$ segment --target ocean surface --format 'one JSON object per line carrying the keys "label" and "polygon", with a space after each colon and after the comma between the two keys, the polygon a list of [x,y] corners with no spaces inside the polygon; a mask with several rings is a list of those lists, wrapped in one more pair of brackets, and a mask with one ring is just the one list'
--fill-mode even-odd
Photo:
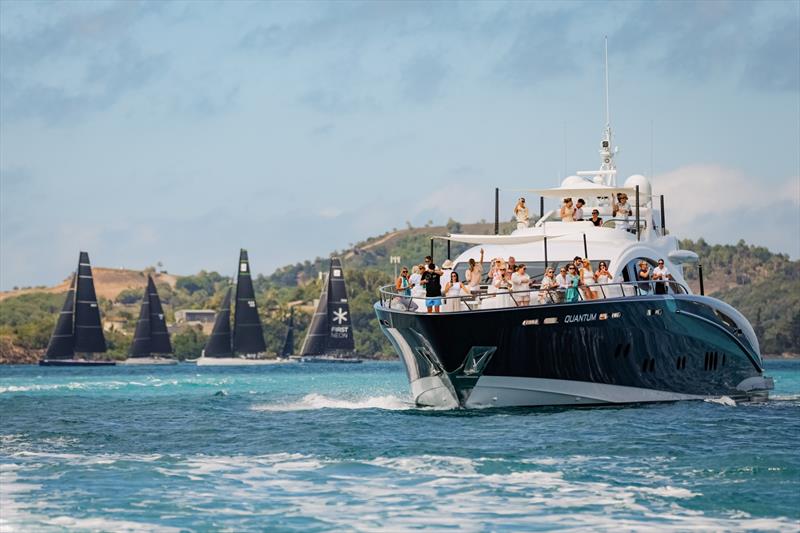
{"label": "ocean surface", "polygon": [[29,366],[0,367],[0,531],[35,531],[90,530],[129,531],[365,530],[448,529],[509,531],[592,528],[610,530],[764,529],[797,530],[800,526],[800,361],[767,361],[768,374],[775,378],[774,398],[767,403],[730,405],[726,400],[612,408],[443,411],[410,406],[405,372],[398,362],[355,365],[297,364],[262,367],[198,367],[186,364],[170,367],[44,368]]}

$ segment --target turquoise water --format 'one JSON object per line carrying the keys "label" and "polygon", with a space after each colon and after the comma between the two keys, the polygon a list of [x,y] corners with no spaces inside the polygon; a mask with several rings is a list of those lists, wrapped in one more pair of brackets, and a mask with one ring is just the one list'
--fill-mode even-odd
{"label": "turquoise water", "polygon": [[85,369],[0,366],[0,530],[153,530],[202,531],[450,528],[458,525],[465,530],[626,529],[797,529],[800,522],[800,361],[772,361],[766,367],[776,383],[775,399],[763,404],[692,402],[618,408],[455,411],[424,410],[409,405],[406,377],[400,363],[366,363],[362,365],[286,365],[266,367],[118,367]]}

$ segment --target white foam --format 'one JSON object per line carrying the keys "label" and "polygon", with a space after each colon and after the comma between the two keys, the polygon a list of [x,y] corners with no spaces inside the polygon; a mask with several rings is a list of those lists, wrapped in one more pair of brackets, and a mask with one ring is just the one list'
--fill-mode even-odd
{"label": "white foam", "polygon": [[324,409],[368,409],[401,410],[415,409],[416,407],[408,401],[392,395],[370,397],[355,399],[332,398],[317,393],[308,394],[296,402],[261,404],[250,407],[256,411],[285,412]]}
{"label": "white foam", "polygon": [[731,398],[727,396],[722,396],[718,398],[708,398],[704,400],[705,402],[718,404],[731,407],[736,407],[736,401]]}

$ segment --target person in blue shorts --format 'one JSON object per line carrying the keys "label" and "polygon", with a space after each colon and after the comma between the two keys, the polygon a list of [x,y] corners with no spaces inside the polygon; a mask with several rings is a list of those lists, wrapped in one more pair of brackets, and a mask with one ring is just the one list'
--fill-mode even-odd
{"label": "person in blue shorts", "polygon": [[426,293],[426,307],[428,313],[436,312],[440,312],[440,308],[442,301],[441,285],[440,282],[441,272],[436,270],[436,265],[431,261],[427,266],[427,270],[423,273],[421,283],[425,287]]}

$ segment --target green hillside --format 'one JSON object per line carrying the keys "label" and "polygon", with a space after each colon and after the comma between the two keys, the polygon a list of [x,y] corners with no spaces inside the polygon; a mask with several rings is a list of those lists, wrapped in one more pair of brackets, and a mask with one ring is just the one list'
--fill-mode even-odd
{"label": "green hillside", "polygon": [[[740,309],[755,326],[764,354],[800,353],[800,261],[791,261],[786,255],[770,253],[766,248],[739,243],[735,245],[710,245],[701,239],[697,241],[682,241],[682,247],[698,252],[702,260],[706,293],[718,297]],[[430,251],[430,236],[456,232],[488,234],[494,230],[491,224],[461,224],[451,220],[446,227],[411,228],[388,233],[356,244],[352,249],[334,252],[343,259],[358,353],[367,356],[393,357],[389,344],[380,332],[372,307],[377,297],[377,288],[392,281],[394,266],[389,263],[389,256],[400,256],[404,265],[410,266],[421,261]],[[269,352],[276,353],[281,348],[286,330],[285,322],[290,306],[296,306],[297,350],[313,313],[311,303],[320,294],[319,272],[327,270],[327,259],[318,259],[285,266],[268,275],[258,275],[254,280]],[[3,353],[9,345],[33,355],[45,348],[64,295],[33,292],[5,299],[0,304],[0,361],[13,359]],[[201,272],[191,276],[179,276],[174,288],[164,283],[158,286],[169,322],[174,321],[174,310],[189,308],[217,308],[231,279],[214,272]],[[123,291],[112,301],[101,298],[100,305],[104,320],[113,320],[118,326],[106,334],[109,345],[108,357],[123,358],[127,352],[142,291]],[[173,333],[173,343],[180,358],[197,357],[206,337],[198,330],[185,327]],[[443,261],[447,246],[440,241],[435,244],[434,260]],[[698,290],[697,270],[688,267],[687,276],[694,290]],[[454,244],[450,252],[454,257],[467,247]]]}

